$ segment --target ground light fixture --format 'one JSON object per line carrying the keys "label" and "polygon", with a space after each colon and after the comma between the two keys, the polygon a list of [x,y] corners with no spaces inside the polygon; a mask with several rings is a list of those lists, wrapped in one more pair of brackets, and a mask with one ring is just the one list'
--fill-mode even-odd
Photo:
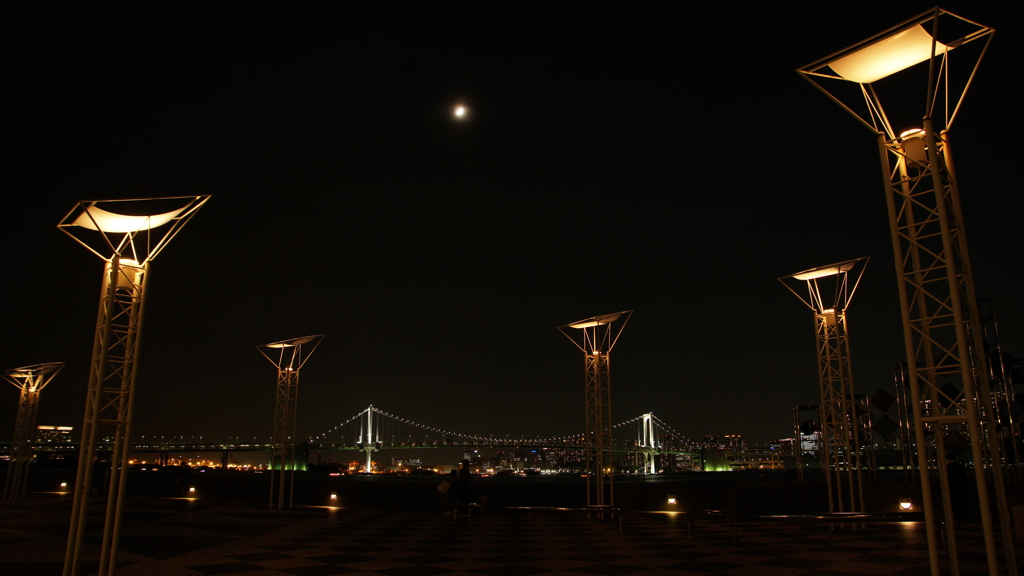
{"label": "ground light fixture", "polygon": [[810,308],[814,316],[819,383],[820,406],[819,453],[826,482],[830,512],[862,512],[864,500],[861,470],[861,449],[851,365],[847,323],[847,311],[868,262],[867,256],[805,270],[779,278],[780,282]]}
{"label": "ground light fixture", "polygon": [[585,409],[586,425],[584,438],[587,478],[586,486],[587,506],[614,505],[612,464],[612,430],[610,384],[610,353],[617,342],[632,313],[632,309],[584,319],[559,327],[560,331],[584,353],[585,363]]}
{"label": "ground light fixture", "polygon": [[[988,476],[997,500],[992,504],[987,481],[976,482],[988,571],[994,576],[1000,571],[992,509],[999,517],[1007,571],[1017,574],[997,427],[1004,424],[998,406],[1001,399],[992,394],[963,217],[950,146],[950,134],[995,30],[936,7],[796,71],[876,136],[882,170],[904,334],[911,410],[920,476],[931,572],[937,575],[941,569],[934,502],[941,504],[945,518],[954,516],[947,469],[945,437],[954,433],[969,439],[972,460],[980,474]],[[953,574],[959,571],[954,523],[946,523],[948,562]],[[931,468],[937,471],[939,497],[933,496]],[[922,449],[933,444],[935,451]]]}
{"label": "ground light fixture", "polygon": [[80,448],[63,576],[77,576],[81,557],[100,427],[114,440],[110,455],[110,473],[98,571],[99,576],[112,576],[116,568],[123,505],[128,469],[128,456],[139,342],[143,320],[144,301],[151,263],[209,199],[206,195],[148,199],[80,201],[60,222],[58,228],[105,262],[105,266],[89,376]]}
{"label": "ground light fixture", "polygon": [[1,502],[7,504],[23,501],[30,466],[33,458],[32,444],[35,434],[40,394],[43,388],[52,381],[64,366],[64,362],[54,362],[21,367],[8,370],[3,373],[3,378],[19,389],[20,393],[3,493]]}
{"label": "ground light fixture", "polygon": [[900,497],[899,502],[899,506],[900,510],[904,511],[908,511],[912,510],[913,506],[912,499],[909,497]]}
{"label": "ground light fixture", "polygon": [[277,487],[276,501],[279,510],[284,507],[285,493],[285,485],[288,484],[288,509],[292,508],[294,489],[294,476],[296,464],[295,436],[297,412],[297,396],[300,370],[323,339],[323,334],[288,339],[256,347],[278,370],[275,400],[274,433],[272,438],[270,468],[270,494],[269,507],[273,509],[275,500],[275,478]]}

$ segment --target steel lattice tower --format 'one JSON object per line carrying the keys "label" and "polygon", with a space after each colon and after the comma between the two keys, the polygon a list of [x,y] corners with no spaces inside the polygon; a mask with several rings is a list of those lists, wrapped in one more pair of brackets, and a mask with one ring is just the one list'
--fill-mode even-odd
{"label": "steel lattice tower", "polygon": [[[270,494],[269,507],[273,508],[274,502],[275,472],[277,472],[277,495],[278,509],[283,508],[286,482],[288,486],[288,508],[291,510],[294,490],[294,475],[296,464],[295,438],[299,376],[300,370],[322,340],[323,334],[289,339],[256,347],[278,370],[275,400],[275,414],[270,466]],[[277,350],[276,359],[262,349]],[[303,354],[303,345],[307,345],[308,352]]]}
{"label": "steel lattice tower", "polygon": [[2,503],[19,502],[23,500],[29,469],[33,456],[32,444],[35,438],[39,399],[41,391],[60,371],[64,366],[63,362],[32,365],[8,370],[3,374],[4,378],[20,390],[20,394],[11,446],[10,458],[5,481]]}
{"label": "steel lattice tower", "polygon": [[[594,317],[558,327],[585,355],[585,405],[586,428],[584,434],[585,456],[588,474],[587,487],[587,505],[606,506],[614,505],[613,487],[612,432],[610,381],[610,353],[633,311],[628,310]],[[579,330],[582,337],[579,342],[567,332],[567,328]],[[615,324],[621,318],[621,324]]]}
{"label": "steel lattice tower", "polygon": [[[85,201],[78,203],[58,225],[60,229],[105,261],[105,267],[91,361],[79,460],[76,478],[63,576],[75,576],[78,572],[86,524],[99,428],[112,426],[114,446],[110,458],[110,476],[98,574],[102,576],[111,576],[116,568],[123,502],[126,486],[134,391],[137,369],[139,335],[142,324],[144,297],[150,263],[210,197],[191,196],[187,197],[134,200]],[[170,211],[144,216],[123,214],[153,209]]]}
{"label": "steel lattice tower", "polygon": [[[856,413],[847,320],[847,310],[868,261],[866,257],[815,268],[778,279],[814,312],[819,379],[821,450],[821,468],[826,480],[830,512],[862,512],[864,503],[861,469],[861,453]],[[805,283],[806,294],[802,295],[790,285],[792,281]],[[843,491],[844,477],[847,485],[847,492]]]}
{"label": "steel lattice tower", "polygon": [[[994,486],[1008,570],[1017,573],[994,419],[996,410],[992,397],[963,218],[950,147],[949,132],[995,30],[936,8],[796,71],[877,135],[903,322],[909,390],[925,514],[932,574],[940,571],[930,470],[937,470],[944,517],[953,517],[946,463],[946,436],[955,432],[969,439],[972,459],[978,474],[977,490],[989,572],[995,576],[999,570],[988,483]],[[908,77],[927,72],[923,115],[908,114],[903,81],[888,81],[891,76]],[[959,569],[954,524],[945,522],[950,566],[955,574]]]}

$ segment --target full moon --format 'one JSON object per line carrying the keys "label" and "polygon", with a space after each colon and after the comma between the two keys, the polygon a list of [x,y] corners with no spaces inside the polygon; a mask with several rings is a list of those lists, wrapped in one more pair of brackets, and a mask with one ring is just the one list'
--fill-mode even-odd
{"label": "full moon", "polygon": [[455,107],[454,112],[454,116],[457,118],[461,118],[465,117],[467,111],[465,107],[461,105]]}

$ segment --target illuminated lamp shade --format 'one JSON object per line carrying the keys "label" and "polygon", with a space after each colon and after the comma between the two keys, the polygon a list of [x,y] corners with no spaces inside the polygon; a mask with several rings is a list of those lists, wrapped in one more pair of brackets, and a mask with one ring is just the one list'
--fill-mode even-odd
{"label": "illuminated lamp shade", "polygon": [[282,341],[265,345],[266,348],[282,348],[298,346],[309,342],[315,339],[317,336],[306,336]]}
{"label": "illuminated lamp shade", "polygon": [[569,328],[580,329],[587,328],[611,323],[618,319],[624,312],[615,313],[597,316],[568,325]]}
{"label": "illuminated lamp shade", "polygon": [[853,268],[855,262],[849,262],[838,265],[834,265],[817,268],[795,274],[791,277],[797,280],[804,281],[830,276],[837,275],[842,272],[847,272]]}
{"label": "illuminated lamp shade", "polygon": [[938,55],[953,48],[939,42],[934,42],[934,52],[930,54],[933,41],[932,37],[920,24],[907,29],[832,61],[829,66],[835,73],[847,80],[860,83],[871,83],[929,59],[933,55]]}
{"label": "illuminated lamp shade", "polygon": [[88,207],[71,224],[87,229],[110,233],[126,233],[157,228],[171,221],[187,208],[188,206],[162,214],[147,216],[132,216],[117,214],[104,210],[93,205]]}
{"label": "illuminated lamp shade", "polygon": [[901,510],[911,510],[913,506],[911,497],[901,497],[899,501],[899,505]]}

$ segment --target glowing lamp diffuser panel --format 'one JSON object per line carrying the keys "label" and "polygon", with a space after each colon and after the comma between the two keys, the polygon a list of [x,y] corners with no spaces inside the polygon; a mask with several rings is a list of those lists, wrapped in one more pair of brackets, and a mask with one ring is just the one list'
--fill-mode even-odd
{"label": "glowing lamp diffuser panel", "polygon": [[927,60],[934,55],[940,55],[951,48],[939,42],[934,42],[934,52],[932,52],[933,38],[922,26],[916,25],[832,61],[829,66],[835,73],[847,80],[860,83],[871,83],[895,73]]}
{"label": "glowing lamp diffuser panel", "polygon": [[598,316],[568,325],[571,328],[580,329],[592,327],[611,323],[618,319],[622,314],[622,312]]}
{"label": "glowing lamp diffuser panel", "polygon": [[847,272],[853,268],[854,262],[849,262],[840,265],[836,265],[813,269],[793,275],[792,277],[797,280],[804,281],[830,276],[837,275],[843,272]]}
{"label": "glowing lamp diffuser panel", "polygon": [[166,224],[179,215],[186,207],[166,213],[148,216],[133,216],[117,214],[104,210],[93,205],[88,207],[74,220],[73,224],[87,229],[111,233],[127,233],[153,229]]}
{"label": "glowing lamp diffuser panel", "polygon": [[310,342],[316,338],[316,336],[306,336],[265,345],[268,348],[281,348],[298,346]]}

